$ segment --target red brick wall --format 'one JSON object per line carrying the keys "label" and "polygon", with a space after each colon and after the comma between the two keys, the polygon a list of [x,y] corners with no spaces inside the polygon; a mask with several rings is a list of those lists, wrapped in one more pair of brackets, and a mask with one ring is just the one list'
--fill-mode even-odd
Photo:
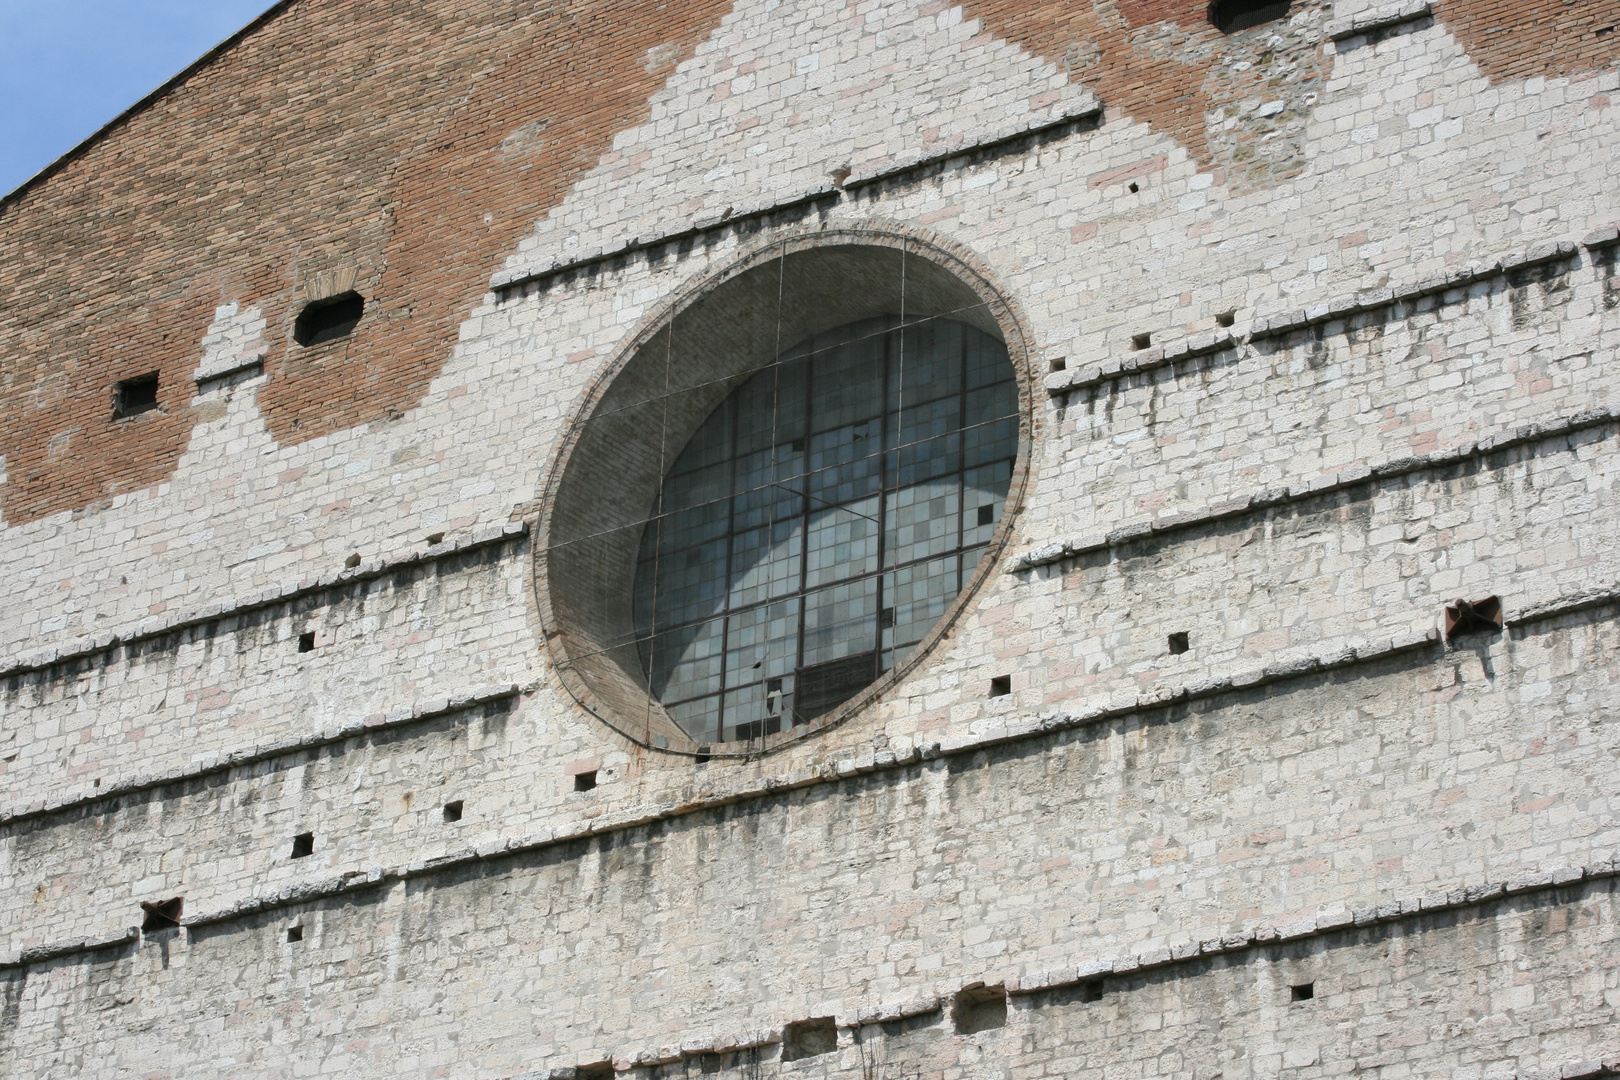
{"label": "red brick wall", "polygon": [[[509,0],[301,0],[0,212],[0,442],[8,477],[0,496],[5,521],[15,524],[161,482],[170,475],[193,427],[190,376],[215,305],[230,299],[261,307],[269,320],[263,410],[275,436],[288,443],[395,415],[415,404],[448,355],[460,321],[517,239],[609,148],[614,133],[639,121],[672,64],[646,69],[647,50],[667,43],[687,57],[731,5],[720,0],[657,4],[628,0],[566,0],[541,6]],[[969,0],[965,8],[995,35],[1062,64],[1106,102],[1180,141],[1206,168],[1214,164],[1203,126],[1210,105],[1251,94],[1268,75],[1263,64],[1236,78],[1213,76],[1212,61],[1240,44],[1209,27],[1201,0]],[[1494,79],[1569,72],[1608,64],[1616,57],[1620,1],[1440,0],[1437,11]],[[289,349],[289,334],[309,275],[346,265],[357,266],[368,315],[352,338],[316,350]],[[119,423],[111,419],[111,389],[116,380],[156,369],[162,373],[161,410]],[[532,136],[501,147],[520,128]],[[1290,78],[1315,78],[1306,63]]]}
{"label": "red brick wall", "polygon": [[[160,482],[170,475],[193,427],[191,375],[216,304],[231,300],[262,307],[269,321],[266,385],[258,397],[275,436],[290,442],[395,414],[415,404],[451,350],[458,324],[517,240],[609,148],[614,132],[639,122],[673,63],[646,70],[647,50],[671,42],[687,57],[731,5],[720,0],[657,4],[636,0],[583,0],[545,5],[457,0],[301,0],[0,213],[0,446],[8,472],[0,507],[13,525]],[[305,352],[289,346],[291,325],[311,273],[355,263],[369,308],[359,330],[344,342]],[[159,369],[161,410],[119,423],[111,419],[111,387],[118,379]],[[502,152],[503,139],[543,120],[539,137]]]}

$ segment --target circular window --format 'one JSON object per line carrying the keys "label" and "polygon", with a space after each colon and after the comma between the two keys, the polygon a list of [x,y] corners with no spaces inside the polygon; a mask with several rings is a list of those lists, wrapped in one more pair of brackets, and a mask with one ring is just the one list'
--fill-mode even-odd
{"label": "circular window", "polygon": [[910,243],[822,244],[772,252],[738,268],[647,329],[591,392],[567,439],[543,504],[536,578],[549,649],[566,684],[591,710],[640,742],[690,753],[747,752],[833,721],[908,667],[944,629],[1001,542],[1004,511],[1020,485],[1027,396],[1015,373],[1023,348],[1009,311],[962,266]]}
{"label": "circular window", "polygon": [[874,682],[913,649],[956,598],[994,533],[1018,449],[1018,392],[1004,343],[983,331],[947,317],[908,322],[891,315],[844,325],[803,341],[750,378],[710,414],[673,463],[644,530],[636,577],[635,626],[650,692],[680,727],[699,743],[753,740],[821,717]]}

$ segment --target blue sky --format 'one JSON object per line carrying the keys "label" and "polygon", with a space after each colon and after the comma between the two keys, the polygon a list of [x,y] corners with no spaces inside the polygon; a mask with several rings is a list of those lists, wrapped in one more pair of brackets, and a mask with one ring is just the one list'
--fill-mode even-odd
{"label": "blue sky", "polygon": [[7,193],[266,9],[275,0],[0,0],[0,193]]}

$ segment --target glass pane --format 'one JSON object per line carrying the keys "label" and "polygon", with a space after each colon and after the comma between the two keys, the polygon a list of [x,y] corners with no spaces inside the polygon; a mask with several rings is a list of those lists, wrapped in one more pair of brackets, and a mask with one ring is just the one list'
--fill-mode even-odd
{"label": "glass pane", "polygon": [[836,709],[909,653],[949,608],[995,530],[1010,482],[1018,431],[1016,388],[1003,344],[975,328],[943,317],[901,325],[892,315],[843,326],[792,348],[733,390],[679,454],[641,538],[633,608],[650,686],[682,728],[703,742],[757,740]]}

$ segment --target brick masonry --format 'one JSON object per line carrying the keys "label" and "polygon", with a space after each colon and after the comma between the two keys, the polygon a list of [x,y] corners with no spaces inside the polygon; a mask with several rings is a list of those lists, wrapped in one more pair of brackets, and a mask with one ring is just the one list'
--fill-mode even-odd
{"label": "brick masonry", "polygon": [[[20,1076],[352,1076],[857,1076],[1585,1076],[1620,1070],[1612,888],[1616,854],[1616,385],[1615,5],[1296,3],[1287,20],[1222,37],[1196,4],[763,0],[676,6],[296,0],[0,207],[0,553],[0,777],[0,1072]],[[583,398],[694,288],[783,243],[857,236],[862,228],[960,253],[1003,299],[1027,346],[1029,487],[993,569],[917,668],[829,730],[764,755],[703,761],[638,745],[579,707],[550,659],[534,579],[544,486]],[[353,336],[307,350],[289,340],[301,304],[352,282],[369,306]],[[1500,596],[1506,632],[1437,640],[1444,602]],[[1007,989],[1005,1025],[961,1033],[954,996],[976,984]],[[157,369],[161,409],[114,422],[112,384]],[[141,902],[184,897],[186,927],[140,934]],[[837,1044],[800,1058],[788,1025],[831,1017]]]}

